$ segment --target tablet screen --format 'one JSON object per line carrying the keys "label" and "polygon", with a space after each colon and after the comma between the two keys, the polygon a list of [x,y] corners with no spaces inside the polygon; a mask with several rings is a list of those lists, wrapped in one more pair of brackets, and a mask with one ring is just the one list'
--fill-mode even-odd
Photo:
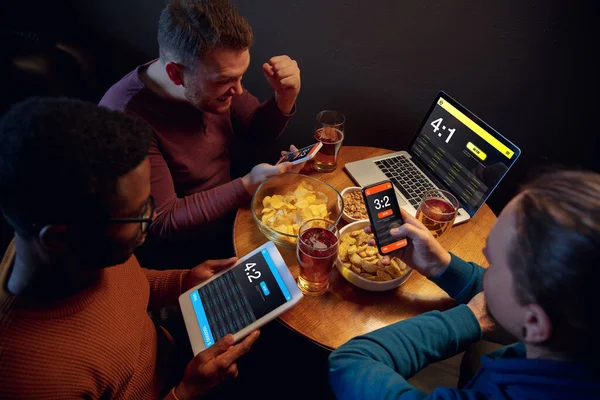
{"label": "tablet screen", "polygon": [[236,333],[288,301],[292,301],[292,297],[267,250],[263,249],[234,268],[211,282],[190,294],[191,300],[206,348],[212,346],[215,342],[229,333]]}

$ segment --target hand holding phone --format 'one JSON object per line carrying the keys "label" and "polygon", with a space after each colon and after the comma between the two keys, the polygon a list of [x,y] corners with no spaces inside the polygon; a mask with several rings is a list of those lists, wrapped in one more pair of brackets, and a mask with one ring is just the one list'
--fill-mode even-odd
{"label": "hand holding phone", "polygon": [[281,157],[279,161],[275,165],[285,162],[290,162],[294,165],[300,164],[308,161],[314,157],[318,152],[322,146],[322,142],[318,142],[294,152],[287,153],[287,155]]}
{"label": "hand holding phone", "polygon": [[[392,256],[398,257],[410,267],[427,277],[437,276],[444,271],[451,261],[450,253],[443,248],[439,242],[435,239],[430,231],[417,219],[400,208],[400,211],[404,224],[399,228],[391,230],[390,234],[398,240],[406,238],[409,242],[396,254],[390,253],[382,258],[382,264],[389,264]],[[364,229],[366,233],[373,233],[373,228],[370,226]],[[369,239],[369,245],[376,246],[375,239]]]}
{"label": "hand holding phone", "polygon": [[365,187],[361,190],[363,195],[376,244],[380,254],[385,255],[405,247],[408,243],[406,238],[398,239],[392,236],[390,232],[391,229],[398,228],[403,225],[403,221],[398,204],[393,186],[390,181],[386,181]]}

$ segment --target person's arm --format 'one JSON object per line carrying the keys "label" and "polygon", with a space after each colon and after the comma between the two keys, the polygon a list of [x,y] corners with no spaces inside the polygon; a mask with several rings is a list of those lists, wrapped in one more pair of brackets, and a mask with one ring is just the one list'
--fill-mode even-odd
{"label": "person's arm", "polygon": [[476,295],[483,290],[482,286],[483,276],[485,272],[484,268],[472,262],[467,262],[451,253],[451,259],[450,264],[440,274],[428,278],[442,289],[459,304],[466,304]]}
{"label": "person's arm", "polygon": [[141,268],[149,283],[150,287],[150,295],[148,309],[157,309],[172,305],[176,305],[184,287],[184,283],[189,273],[189,270],[167,270],[163,271]]}
{"label": "person's arm", "polygon": [[153,137],[149,152],[149,158],[151,166],[151,181],[152,193],[155,199],[157,216],[150,228],[155,235],[163,238],[167,238],[192,232],[203,224],[217,220],[223,216],[250,201],[251,196],[240,178],[208,190],[196,193],[183,197],[178,197],[175,191],[173,180],[168,166],[157,142]]}
{"label": "person's arm", "polygon": [[[426,399],[428,395],[408,383],[407,379],[431,363],[445,359],[461,352],[470,344],[481,339],[481,330],[478,320],[467,306],[462,305],[444,312],[434,311],[397,323],[351,340],[333,352],[329,358],[329,381],[334,393],[338,399],[350,400],[387,399]],[[472,394],[455,390],[436,390],[431,398],[469,398]]]}
{"label": "person's arm", "polygon": [[273,140],[280,136],[287,125],[289,119],[295,112],[295,105],[289,114],[285,114],[280,110],[274,97],[261,104],[255,96],[245,90],[241,96],[237,96],[232,100],[231,115],[232,123],[235,134],[243,138],[251,138],[256,141],[262,141]]}
{"label": "person's arm", "polygon": [[[482,290],[482,282],[485,269],[477,264],[465,261],[445,250],[422,223],[414,217],[401,208],[402,219],[404,223],[401,227],[390,230],[390,234],[397,239],[408,239],[408,245],[392,255],[398,257],[409,266],[434,282],[460,304],[466,303]],[[389,257],[385,256],[382,262],[389,263]],[[371,234],[371,227],[366,227],[365,231]],[[375,246],[375,240],[371,239],[369,243]]]}

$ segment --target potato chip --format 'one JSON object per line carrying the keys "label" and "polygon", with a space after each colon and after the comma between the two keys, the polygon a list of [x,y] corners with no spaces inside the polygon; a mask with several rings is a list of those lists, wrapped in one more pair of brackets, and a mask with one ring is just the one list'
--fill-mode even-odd
{"label": "potato chip", "polygon": [[289,204],[294,204],[297,200],[296,196],[293,194],[291,193],[287,193],[289,194],[284,195],[284,203]]}
{"label": "potato chip", "polygon": [[354,245],[356,244],[356,240],[355,238],[348,235],[346,235],[345,241],[350,245]]}
{"label": "potato chip", "polygon": [[373,281],[384,281],[384,279],[376,275],[373,275],[365,273],[361,273],[360,276],[366,279]]}
{"label": "potato chip", "polygon": [[361,245],[365,245],[366,246],[368,241],[371,237],[372,236],[364,232],[361,232],[357,238],[357,242]]}
{"label": "potato chip", "polygon": [[404,263],[399,259],[395,257],[390,260],[390,264],[396,267],[400,270],[402,271],[406,269],[406,267]]}
{"label": "potato chip", "polygon": [[284,201],[284,197],[280,195],[274,195],[272,197],[270,205],[275,209],[279,209],[283,207]]}
{"label": "potato chip", "polygon": [[356,253],[358,249],[359,248],[355,245],[350,245],[348,249],[348,253],[351,257],[351,255]]}
{"label": "potato chip", "polygon": [[362,259],[358,254],[354,253],[355,254],[350,255],[350,260],[352,264],[361,265],[362,261]]}
{"label": "potato chip", "polygon": [[262,216],[261,220],[263,224],[267,224],[269,220],[273,217],[274,217],[275,213],[274,211],[269,212],[269,213]]}
{"label": "potato chip", "polygon": [[347,261],[348,259],[348,250],[349,244],[346,242],[341,242],[338,249],[338,254],[339,258],[343,261]]}
{"label": "potato chip", "polygon": [[[300,225],[307,220],[318,218],[327,219],[330,215],[327,206],[328,199],[325,193],[314,191],[313,186],[306,181],[301,181],[293,191],[289,191],[283,194],[275,194],[271,196],[265,196],[262,201],[263,209],[260,211],[262,223],[279,232],[296,236],[299,232]],[[295,243],[297,239],[287,237],[286,239],[291,243]]]}
{"label": "potato chip", "polygon": [[299,199],[303,198],[310,194],[310,192],[308,189],[299,186],[293,193],[296,198]]}
{"label": "potato chip", "polygon": [[288,227],[286,225],[282,224],[274,227],[274,228],[276,231],[288,234]]}
{"label": "potato chip", "polygon": [[381,261],[383,257],[375,246],[370,246],[366,243],[373,235],[367,234],[362,230],[356,230],[344,234],[340,239],[339,257],[343,262],[345,268],[349,269],[363,278],[373,281],[383,282],[402,277],[406,269],[406,265],[397,257],[392,258],[389,265],[382,265]]}
{"label": "potato chip", "polygon": [[308,207],[309,205],[308,201],[307,201],[303,198],[299,198],[296,203],[295,205],[297,208],[304,209]]}
{"label": "potato chip", "polygon": [[272,197],[270,196],[265,196],[262,202],[264,208],[269,207],[269,206],[271,203]]}
{"label": "potato chip", "polygon": [[366,261],[362,260],[360,264],[360,267],[365,271],[372,274],[375,274],[378,269],[376,265],[373,264]]}
{"label": "potato chip", "polygon": [[378,254],[378,250],[374,247],[370,246],[365,250],[367,256],[376,256]]}
{"label": "potato chip", "polygon": [[381,269],[378,269],[376,272],[377,276],[381,277],[382,279],[387,281],[388,280],[392,280],[392,276],[388,274],[388,273]]}
{"label": "potato chip", "polygon": [[391,264],[386,266],[385,267],[385,272],[387,272],[393,279],[398,278],[402,275],[402,271],[397,267]]}
{"label": "potato chip", "polygon": [[357,230],[352,232],[351,231],[350,236],[355,238],[359,236],[363,231],[361,230]]}

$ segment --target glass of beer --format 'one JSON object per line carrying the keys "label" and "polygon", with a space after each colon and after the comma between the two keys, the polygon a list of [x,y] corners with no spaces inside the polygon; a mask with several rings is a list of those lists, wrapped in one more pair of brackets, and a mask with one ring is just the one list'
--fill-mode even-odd
{"label": "glass of beer", "polygon": [[322,219],[312,219],[303,223],[299,229],[297,244],[297,254],[299,265],[299,274],[297,282],[300,289],[304,293],[308,295],[320,295],[326,292],[329,286],[329,275],[337,258],[338,251],[339,233],[333,221]]}
{"label": "glass of beer", "polygon": [[316,140],[322,143],[322,146],[315,158],[314,166],[317,171],[322,172],[333,172],[337,166],[337,157],[344,138],[344,129],[346,118],[342,113],[330,110],[325,110],[317,114],[317,118],[315,132],[314,136]]}
{"label": "glass of beer", "polygon": [[459,205],[457,200],[452,194],[447,191],[438,189],[433,189],[425,192],[417,211],[416,218],[425,225],[434,237],[438,238],[443,234],[448,231],[453,224],[457,214]]}

